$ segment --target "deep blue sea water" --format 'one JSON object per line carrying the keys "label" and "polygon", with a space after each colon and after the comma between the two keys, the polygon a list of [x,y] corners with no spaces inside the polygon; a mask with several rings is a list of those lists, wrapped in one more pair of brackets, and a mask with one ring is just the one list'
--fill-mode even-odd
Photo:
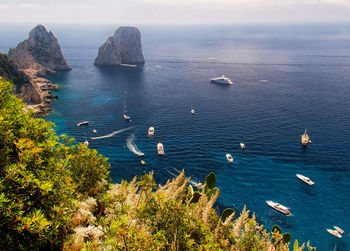
{"label": "deep blue sea water", "polygon": [[[59,98],[53,104],[54,111],[47,118],[55,123],[58,135],[65,133],[76,138],[80,142],[93,136],[92,129],[98,130],[96,136],[105,135],[117,130],[133,126],[134,128],[110,138],[90,141],[89,147],[94,148],[110,159],[112,177],[115,182],[153,171],[157,182],[163,183],[183,169],[196,182],[203,182],[206,175],[213,171],[217,176],[217,185],[222,191],[217,205],[220,211],[227,206],[239,211],[245,206],[256,214],[258,221],[269,229],[276,224],[301,242],[309,241],[320,250],[350,250],[350,119],[350,25],[293,25],[179,26],[140,26],[146,64],[141,68],[111,67],[102,68],[92,65],[99,47],[118,26],[48,26],[59,39],[64,55],[73,70],[49,78],[60,85]],[[0,51],[5,52],[27,37],[30,26],[2,26],[0,28]],[[291,208],[292,216],[287,217],[266,206],[265,200],[276,201]],[[132,132],[136,138],[134,142],[146,156],[141,158],[132,153],[126,146],[126,140]],[[224,74],[234,81],[234,86],[222,86],[209,83],[209,78]],[[347,232],[341,240],[325,232],[334,225],[342,228]],[[305,148],[300,146],[300,136],[307,127],[312,144]],[[133,118],[131,122],[123,121],[123,98],[125,90],[128,114]],[[296,178],[297,172],[309,177],[317,184],[311,187]],[[165,157],[159,157],[156,152],[156,144],[160,141],[165,145]],[[231,153],[235,160],[235,164],[227,164],[225,153]],[[149,126],[155,126],[155,136],[150,138],[146,135]],[[76,123],[85,120],[91,121],[88,127],[77,127]],[[246,150],[240,150],[240,141],[246,144]],[[195,109],[196,115],[190,115],[190,109]],[[139,164],[142,159],[146,161],[146,165]]]}

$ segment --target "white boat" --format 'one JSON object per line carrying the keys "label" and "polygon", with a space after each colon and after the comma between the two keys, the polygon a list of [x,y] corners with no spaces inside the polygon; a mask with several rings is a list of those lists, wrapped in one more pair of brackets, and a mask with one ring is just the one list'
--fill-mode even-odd
{"label": "white boat", "polygon": [[340,234],[344,234],[345,233],[344,230],[343,230],[340,228],[336,226],[334,226],[335,230],[339,232]]}
{"label": "white boat", "polygon": [[267,204],[271,207],[277,211],[286,215],[287,216],[291,216],[291,214],[289,210],[290,209],[278,203],[271,201],[266,201]]}
{"label": "white boat", "polygon": [[342,238],[342,236],[338,231],[331,229],[327,229],[327,230],[330,234],[339,238]]}
{"label": "white boat", "polygon": [[148,130],[148,136],[153,136],[154,134],[154,127],[150,127]]}
{"label": "white boat", "polygon": [[135,68],[138,66],[135,64],[120,64],[120,66],[129,67]]}
{"label": "white boat", "polygon": [[159,155],[164,155],[164,149],[163,144],[159,142],[157,145],[157,150]]}
{"label": "white boat", "polygon": [[191,114],[195,114],[195,110],[193,108],[191,111]]}
{"label": "white boat", "polygon": [[145,161],[143,160],[141,160],[141,164],[144,165],[145,163]]}
{"label": "white boat", "polygon": [[310,180],[311,179],[307,177],[300,174],[296,174],[296,175],[299,179],[303,181],[309,185],[314,185],[314,182]]}
{"label": "white boat", "polygon": [[88,121],[84,121],[77,123],[77,126],[86,125],[90,122]]}
{"label": "white boat", "polygon": [[124,113],[123,117],[126,121],[130,121],[130,116],[129,116],[125,114]]}
{"label": "white boat", "polygon": [[231,155],[227,153],[226,156],[227,159],[229,163],[233,163],[234,161],[233,157]]}
{"label": "white boat", "polygon": [[246,147],[244,143],[241,142],[240,145],[241,148],[244,149],[246,148],[244,147]]}
{"label": "white boat", "polygon": [[311,139],[310,141],[308,134],[307,133],[307,129],[305,129],[305,131],[303,135],[301,135],[301,144],[306,147],[308,144],[309,143],[311,143]]}
{"label": "white boat", "polygon": [[85,140],[83,144],[87,146],[89,145],[89,144],[88,140]]}
{"label": "white boat", "polygon": [[95,129],[93,129],[93,133],[97,133],[97,130]]}
{"label": "white boat", "polygon": [[211,82],[214,83],[222,84],[231,85],[234,83],[228,78],[223,75],[220,77],[216,77],[211,79]]}

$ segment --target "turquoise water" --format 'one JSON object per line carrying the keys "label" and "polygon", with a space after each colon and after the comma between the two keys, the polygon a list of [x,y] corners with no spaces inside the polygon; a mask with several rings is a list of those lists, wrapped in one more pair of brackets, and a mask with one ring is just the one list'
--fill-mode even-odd
{"label": "turquoise water", "polygon": [[[244,205],[256,214],[258,221],[269,229],[276,224],[301,242],[309,241],[320,250],[350,250],[350,220],[348,216],[350,205],[350,98],[350,25],[280,26],[248,26],[140,26],[146,64],[139,68],[101,68],[93,65],[98,46],[118,27],[110,26],[77,27],[59,26],[51,27],[61,43],[64,55],[73,70],[49,78],[60,85],[59,98],[53,104],[54,112],[46,118],[55,122],[58,134],[65,133],[82,142],[89,137],[106,135],[114,131],[133,126],[133,128],[110,138],[91,140],[89,147],[95,148],[108,158],[112,166],[111,175],[115,182],[153,171],[157,182],[163,183],[183,169],[196,182],[202,182],[209,172],[214,171],[217,176],[217,186],[222,190],[217,204],[220,211],[229,206],[240,212]],[[26,28],[11,33],[1,28],[0,50],[5,51],[26,36]],[[266,206],[265,200],[273,200],[291,208],[292,216],[287,217]],[[224,74],[236,83],[232,86],[222,86],[209,83],[209,78]],[[134,143],[146,156],[140,157],[131,152],[126,146],[126,140],[132,133],[136,136]],[[338,225],[347,232],[341,240],[331,236],[325,229]],[[307,127],[312,143],[306,149],[300,146],[300,136]],[[309,177],[317,184],[311,187],[296,178],[297,172]],[[123,97],[126,90],[127,111],[132,119],[131,123],[123,120]],[[160,141],[164,144],[165,156],[159,157],[156,152],[156,144]],[[146,135],[149,126],[155,126],[155,136],[150,138]],[[235,160],[234,164],[227,163],[225,153],[231,153]],[[90,121],[89,126],[77,128],[76,123],[85,120]],[[246,144],[246,150],[240,150],[240,141]],[[196,114],[191,116],[190,109],[195,109]],[[139,164],[143,158],[147,165]],[[97,129],[97,135],[93,134],[92,129]]]}

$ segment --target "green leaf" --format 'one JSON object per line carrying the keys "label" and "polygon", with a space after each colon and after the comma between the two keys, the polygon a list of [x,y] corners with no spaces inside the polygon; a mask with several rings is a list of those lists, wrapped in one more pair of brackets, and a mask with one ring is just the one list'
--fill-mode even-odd
{"label": "green leaf", "polygon": [[212,172],[205,178],[205,182],[204,182],[206,186],[210,189],[213,189],[215,187],[216,183],[216,176],[214,172]]}

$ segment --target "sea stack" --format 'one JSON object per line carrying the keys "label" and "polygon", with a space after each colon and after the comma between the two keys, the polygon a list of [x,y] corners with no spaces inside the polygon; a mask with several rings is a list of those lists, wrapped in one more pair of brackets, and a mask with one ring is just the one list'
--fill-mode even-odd
{"label": "sea stack", "polygon": [[100,46],[97,58],[95,60],[95,65],[104,66],[116,66],[124,64],[137,65],[145,63],[143,54],[142,50],[141,37],[140,31],[135,27],[131,27],[123,26],[118,28],[115,32],[113,37],[109,37],[105,43]]}
{"label": "sea stack", "polygon": [[[67,63],[62,53],[61,48],[56,37],[55,37],[51,31],[49,33],[43,25],[38,25],[30,31],[28,39],[24,40],[25,41],[19,43],[16,48],[9,49],[8,55],[18,65],[20,69],[34,69],[48,72],[66,70],[71,70],[71,67]],[[42,75],[46,75],[43,72]]]}

